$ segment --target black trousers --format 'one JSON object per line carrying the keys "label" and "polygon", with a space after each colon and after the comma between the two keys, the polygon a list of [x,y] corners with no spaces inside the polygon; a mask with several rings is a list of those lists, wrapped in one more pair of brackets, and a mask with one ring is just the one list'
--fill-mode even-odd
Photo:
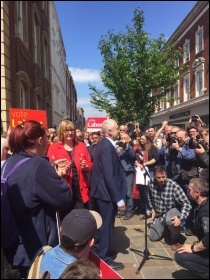
{"label": "black trousers", "polygon": [[177,264],[185,268],[194,273],[198,276],[204,279],[209,279],[209,258],[206,258],[198,254],[188,253],[181,253],[175,252],[174,256],[174,260],[178,263]]}

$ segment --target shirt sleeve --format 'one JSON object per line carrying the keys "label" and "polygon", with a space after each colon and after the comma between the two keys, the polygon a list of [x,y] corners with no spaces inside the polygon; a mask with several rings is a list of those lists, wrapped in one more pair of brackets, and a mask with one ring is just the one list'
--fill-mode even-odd
{"label": "shirt sleeve", "polygon": [[175,202],[176,206],[178,206],[180,213],[180,218],[181,220],[186,219],[189,215],[192,208],[191,204],[186,195],[180,186],[174,182],[175,195]]}

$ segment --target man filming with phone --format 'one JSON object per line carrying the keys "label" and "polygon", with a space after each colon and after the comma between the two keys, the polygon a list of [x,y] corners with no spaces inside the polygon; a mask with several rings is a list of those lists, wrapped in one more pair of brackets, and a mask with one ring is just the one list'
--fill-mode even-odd
{"label": "man filming with phone", "polygon": [[189,214],[191,209],[191,205],[187,197],[182,189],[178,184],[167,177],[166,169],[164,165],[156,165],[154,171],[154,178],[148,185],[148,191],[147,193],[149,206],[151,207],[152,211],[152,217],[153,221],[150,227],[150,232],[149,237],[151,241],[157,241],[161,240],[164,234],[164,231],[167,227],[170,233],[171,243],[171,249],[175,251],[181,246],[180,242],[180,225],[183,219],[186,219]]}

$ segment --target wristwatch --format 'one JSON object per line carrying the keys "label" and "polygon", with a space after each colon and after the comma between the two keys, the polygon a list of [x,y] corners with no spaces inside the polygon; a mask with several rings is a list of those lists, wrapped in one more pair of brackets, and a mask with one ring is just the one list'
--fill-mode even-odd
{"label": "wristwatch", "polygon": [[196,253],[194,250],[194,245],[195,245],[194,243],[191,247],[191,250],[193,254],[197,254]]}

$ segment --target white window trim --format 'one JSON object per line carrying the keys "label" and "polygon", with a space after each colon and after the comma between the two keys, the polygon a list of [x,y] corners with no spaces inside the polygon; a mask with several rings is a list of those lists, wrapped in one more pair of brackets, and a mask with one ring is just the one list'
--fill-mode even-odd
{"label": "white window trim", "polygon": [[[196,43],[195,48],[195,52],[196,54],[203,50],[204,48],[203,33],[203,27],[200,27],[199,25],[198,30],[195,35],[195,41]],[[200,51],[199,49],[199,35],[200,31],[202,34],[202,46]]]}
{"label": "white window trim", "polygon": [[[190,73],[186,73],[183,77],[183,102],[189,101],[190,99]],[[189,88],[187,93],[186,91],[186,81],[188,81],[189,85]]]}
{"label": "white window trim", "polygon": [[166,97],[166,109],[170,108],[171,106],[171,91],[169,90],[167,90]]}
{"label": "white window trim", "polygon": [[[180,94],[180,88],[178,82],[176,85],[175,83],[174,90],[174,106],[178,105],[180,102],[180,98],[179,100]],[[175,96],[176,88],[177,90],[177,96]]]}
{"label": "white window trim", "polygon": [[[205,90],[206,90],[204,86],[204,68],[202,63],[201,66],[200,64],[197,68],[196,66],[195,73],[195,97],[198,97],[204,94]],[[198,73],[201,72],[202,78],[202,84],[201,91],[198,90]]]}
{"label": "white window trim", "polygon": [[[190,40],[186,40],[184,45],[183,46],[184,52],[183,59],[183,63],[188,63],[186,62],[190,61]],[[187,49],[188,52],[186,52]]]}

